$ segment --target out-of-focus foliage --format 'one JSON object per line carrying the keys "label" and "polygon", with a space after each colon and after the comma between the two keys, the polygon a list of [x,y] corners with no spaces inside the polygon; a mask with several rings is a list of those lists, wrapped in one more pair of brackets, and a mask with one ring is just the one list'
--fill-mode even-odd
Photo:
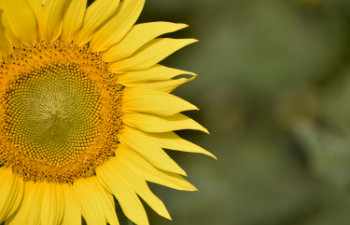
{"label": "out-of-focus foliage", "polygon": [[189,113],[212,131],[210,136],[193,132],[182,132],[181,134],[218,155],[219,161],[196,155],[171,153],[189,173],[189,179],[201,190],[196,193],[179,192],[153,185],[153,189],[162,196],[174,219],[170,222],[162,219],[150,211],[151,223],[157,225],[344,225],[350,224],[350,36],[350,0],[152,0],[148,0],[140,22],[160,20],[189,23],[191,27],[177,33],[173,37],[197,37],[200,42],[167,59],[164,64],[193,71],[199,74],[198,79],[178,89],[176,93],[198,105],[202,111]]}

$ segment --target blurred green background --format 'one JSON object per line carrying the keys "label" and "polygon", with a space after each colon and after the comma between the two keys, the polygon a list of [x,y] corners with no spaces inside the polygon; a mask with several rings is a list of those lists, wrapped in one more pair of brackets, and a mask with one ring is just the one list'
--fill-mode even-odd
{"label": "blurred green background", "polygon": [[170,37],[197,37],[201,42],[184,49],[165,60],[163,64],[196,72],[200,77],[176,90],[176,94],[199,106],[201,111],[187,113],[212,131],[210,136],[194,132],[180,132],[183,136],[213,152],[220,159],[216,161],[203,156],[169,152],[189,173],[189,179],[201,191],[194,193],[179,192],[152,184],[152,189],[164,200],[173,218],[173,223],[161,218],[148,209],[152,225],[346,225],[350,224],[350,38],[350,0],[345,0],[148,0],[139,22],[160,21],[184,22],[191,26],[185,30],[178,32]]}

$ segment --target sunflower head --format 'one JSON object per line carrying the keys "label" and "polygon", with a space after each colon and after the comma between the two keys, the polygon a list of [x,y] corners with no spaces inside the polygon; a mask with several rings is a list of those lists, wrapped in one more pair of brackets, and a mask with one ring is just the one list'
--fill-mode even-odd
{"label": "sunflower head", "polygon": [[[189,110],[197,110],[195,106],[171,94],[175,88],[195,77],[193,73],[167,67],[157,63],[183,47],[196,41],[192,39],[157,38],[158,36],[184,28],[187,25],[164,22],[135,24],[144,4],[144,0],[98,0],[87,6],[87,0],[2,0],[0,4],[1,13],[0,40],[0,181],[0,222],[6,221],[11,224],[80,224],[82,215],[88,224],[118,224],[113,198],[117,199],[127,217],[136,224],[149,224],[140,197],[161,216],[170,217],[162,202],[150,191],[147,182],[152,182],[178,189],[192,191],[196,189],[182,177],[185,173],[167,154],[164,149],[201,153],[213,156],[205,150],[183,139],[173,132],[177,130],[192,129],[207,132],[206,128],[180,113]],[[191,79],[173,79],[182,74],[192,75]]]}

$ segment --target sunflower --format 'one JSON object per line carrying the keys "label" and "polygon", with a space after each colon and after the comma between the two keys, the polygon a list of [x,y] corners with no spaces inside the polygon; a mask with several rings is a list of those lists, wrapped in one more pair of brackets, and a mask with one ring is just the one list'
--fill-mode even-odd
{"label": "sunflower", "polygon": [[[0,5],[1,11],[0,44],[1,63],[0,70],[0,221],[7,224],[54,225],[58,224],[71,225],[81,224],[83,216],[88,225],[119,224],[115,209],[115,197],[124,213],[135,224],[149,224],[141,199],[160,215],[171,219],[162,201],[150,191],[147,181],[180,190],[195,191],[195,187],[185,180],[186,173],[168,156],[164,149],[201,153],[214,157],[211,153],[175,134],[176,130],[189,129],[207,132],[201,125],[181,113],[188,110],[198,110],[195,106],[171,94],[174,89],[196,77],[193,73],[163,66],[158,63],[174,52],[197,41],[193,39],[157,38],[161,35],[183,29],[187,25],[167,22],[153,22],[134,25],[144,5],[144,0],[97,0],[87,7],[87,0],[1,0]],[[190,79],[180,78],[184,74],[193,75]]]}

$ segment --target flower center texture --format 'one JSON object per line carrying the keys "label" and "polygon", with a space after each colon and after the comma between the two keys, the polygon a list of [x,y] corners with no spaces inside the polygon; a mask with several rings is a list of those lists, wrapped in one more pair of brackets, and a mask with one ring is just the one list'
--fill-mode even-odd
{"label": "flower center texture", "polygon": [[30,46],[17,47],[9,56],[5,58],[0,67],[0,125],[0,163],[4,166],[11,167],[14,173],[20,174],[25,180],[59,182],[72,182],[76,179],[89,177],[95,175],[95,169],[113,155],[113,151],[118,144],[117,135],[122,127],[120,107],[123,87],[116,82],[116,75],[108,71],[108,63],[103,62],[98,54],[90,52],[88,47],[79,47],[75,45],[58,41],[52,44],[43,42]]}

